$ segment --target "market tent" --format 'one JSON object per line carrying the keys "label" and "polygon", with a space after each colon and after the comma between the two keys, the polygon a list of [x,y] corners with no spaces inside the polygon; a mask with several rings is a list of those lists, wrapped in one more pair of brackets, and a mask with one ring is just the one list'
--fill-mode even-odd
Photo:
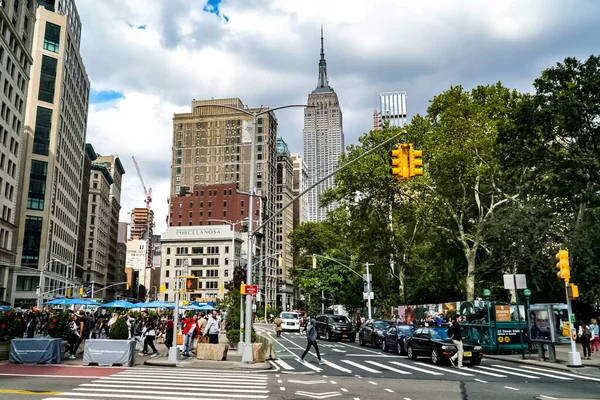
{"label": "market tent", "polygon": [[100,305],[100,307],[105,308],[134,308],[138,307],[138,305],[124,300],[118,300],[116,301],[115,301]]}
{"label": "market tent", "polygon": [[66,299],[66,301],[61,304],[70,305],[83,305],[102,306],[100,305],[102,304],[92,300],[86,299],[72,298],[74,299]]}
{"label": "market tent", "polygon": [[138,303],[134,306],[137,308],[174,308],[174,304],[165,302],[155,301],[154,302],[142,303]]}

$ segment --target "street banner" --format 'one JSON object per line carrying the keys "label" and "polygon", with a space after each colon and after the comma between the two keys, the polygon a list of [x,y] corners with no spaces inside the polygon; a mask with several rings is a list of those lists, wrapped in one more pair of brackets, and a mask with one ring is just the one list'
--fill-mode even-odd
{"label": "street banner", "polygon": [[61,364],[62,342],[62,338],[20,338],[18,339],[12,339],[10,348],[9,359],[9,363],[26,364]]}
{"label": "street banner", "polygon": [[111,366],[115,365],[124,366],[133,366],[135,362],[135,346],[136,342],[133,340],[118,340],[96,339],[89,339],[85,341],[85,348],[83,358],[83,365],[86,366],[92,364],[102,366]]}

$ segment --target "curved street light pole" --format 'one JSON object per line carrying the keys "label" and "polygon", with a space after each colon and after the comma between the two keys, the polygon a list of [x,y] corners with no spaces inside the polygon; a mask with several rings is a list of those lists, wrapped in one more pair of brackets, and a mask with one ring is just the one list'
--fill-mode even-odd
{"label": "curved street light pole", "polygon": [[[256,132],[256,120],[258,116],[282,109],[291,108],[306,108],[315,106],[301,105],[288,105],[274,108],[270,108],[263,111],[250,111],[231,106],[219,104],[205,104],[196,106],[193,108],[208,107],[218,107],[225,108],[243,113],[253,117],[253,131],[250,137],[251,153],[250,167],[249,190],[250,203],[249,206],[249,216],[247,253],[248,255],[246,285],[252,285],[253,279],[253,259],[254,237],[254,215],[255,177],[255,165],[256,151],[254,143]],[[244,347],[242,353],[242,362],[251,363],[253,359],[251,340],[252,312],[252,295],[246,294],[245,336]]]}

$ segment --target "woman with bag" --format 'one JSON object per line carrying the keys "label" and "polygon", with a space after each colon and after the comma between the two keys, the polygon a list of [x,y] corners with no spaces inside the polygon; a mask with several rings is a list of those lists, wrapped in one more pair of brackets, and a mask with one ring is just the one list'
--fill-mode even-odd
{"label": "woman with bag", "polygon": [[591,355],[590,342],[593,336],[593,334],[589,328],[582,320],[578,321],[579,328],[578,332],[578,336],[580,339],[583,349],[583,358],[591,361]]}
{"label": "woman with bag", "polygon": [[592,334],[592,338],[590,342],[591,346],[591,354],[594,355],[592,354],[598,355],[599,353],[599,327],[596,319],[592,318],[591,321],[591,325],[590,323],[589,328]]}
{"label": "woman with bag", "polygon": [[279,317],[277,317],[274,321],[275,326],[276,336],[279,337],[281,336],[282,328],[282,319]]}

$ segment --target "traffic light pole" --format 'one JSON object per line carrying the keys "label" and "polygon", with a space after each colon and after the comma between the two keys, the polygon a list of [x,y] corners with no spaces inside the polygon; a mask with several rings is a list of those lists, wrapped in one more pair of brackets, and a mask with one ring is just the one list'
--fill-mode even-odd
{"label": "traffic light pole", "polygon": [[368,301],[368,318],[372,320],[372,311],[371,302],[372,286],[371,277],[369,268],[370,264],[368,262],[364,265],[366,265],[367,285],[368,289],[367,295]]}
{"label": "traffic light pole", "polygon": [[568,315],[570,328],[570,338],[571,350],[568,354],[568,367],[583,367],[580,354],[576,348],[576,343],[573,337],[576,332],[575,328],[574,330],[575,320],[574,315],[572,311],[572,303],[569,297],[567,289],[569,283],[565,281],[565,292],[567,300]]}
{"label": "traffic light pole", "polygon": [[168,359],[169,362],[179,362],[179,349],[177,344],[178,342],[178,336],[177,332],[179,315],[179,306],[180,298],[179,281],[176,281],[175,304],[173,318],[173,333],[172,346],[169,348]]}

